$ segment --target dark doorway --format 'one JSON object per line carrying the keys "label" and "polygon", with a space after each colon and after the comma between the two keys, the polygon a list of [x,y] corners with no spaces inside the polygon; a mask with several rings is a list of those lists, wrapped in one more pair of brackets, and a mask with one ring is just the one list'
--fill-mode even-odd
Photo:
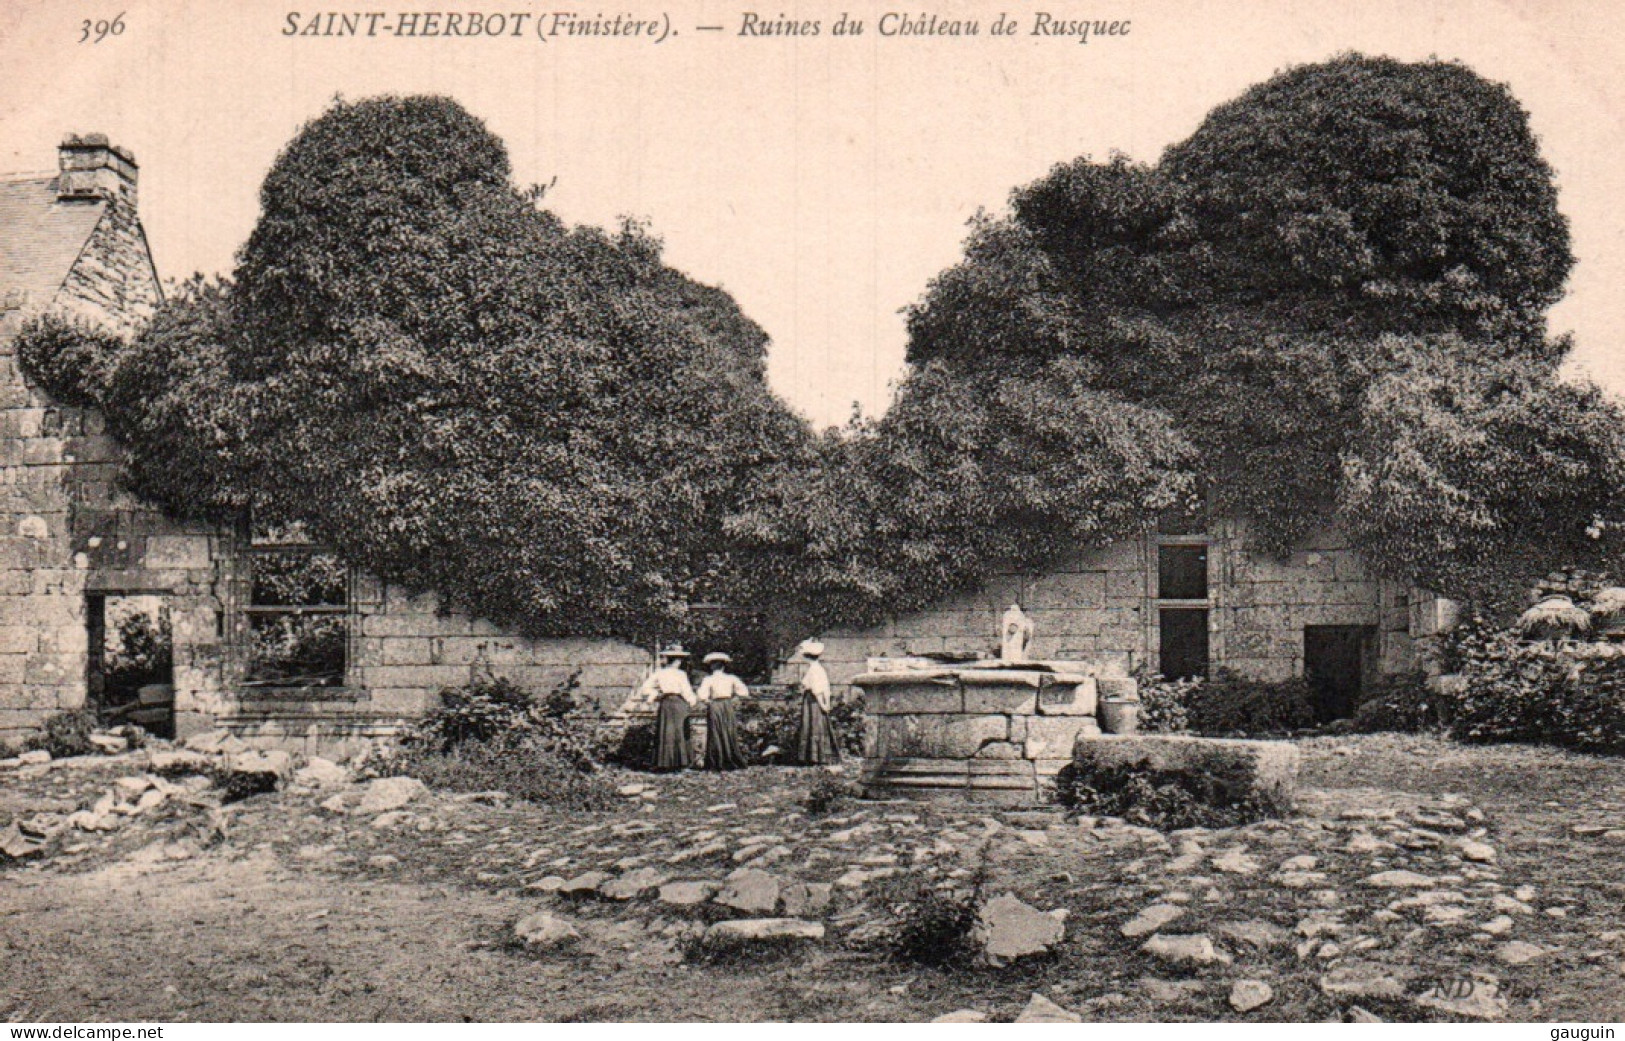
{"label": "dark doorway", "polygon": [[88,653],[87,658],[87,688],[91,705],[105,725],[133,723],[160,737],[174,737],[173,639],[168,599],[161,595],[137,593],[100,593],[87,596]]}
{"label": "dark doorway", "polygon": [[1206,676],[1209,660],[1208,610],[1192,608],[1165,608],[1160,611],[1160,653],[1159,670],[1166,679],[1180,679]]}
{"label": "dark doorway", "polygon": [[1322,722],[1351,717],[1360,701],[1375,645],[1375,628],[1360,626],[1306,626],[1304,630],[1304,662],[1305,678],[1316,694],[1318,714]]}

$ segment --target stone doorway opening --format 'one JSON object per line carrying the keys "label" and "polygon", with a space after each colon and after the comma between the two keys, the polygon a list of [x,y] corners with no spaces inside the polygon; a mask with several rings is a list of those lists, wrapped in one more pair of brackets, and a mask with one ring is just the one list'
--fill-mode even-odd
{"label": "stone doorway opening", "polygon": [[174,737],[174,649],[169,597],[156,592],[100,592],[87,595],[86,613],[88,634],[87,689],[89,703],[104,725],[135,724],[160,737]]}
{"label": "stone doorway opening", "polygon": [[1320,722],[1352,717],[1360,701],[1373,665],[1376,648],[1376,632],[1374,627],[1325,625],[1304,627],[1304,671],[1306,680],[1316,695],[1316,708]]}

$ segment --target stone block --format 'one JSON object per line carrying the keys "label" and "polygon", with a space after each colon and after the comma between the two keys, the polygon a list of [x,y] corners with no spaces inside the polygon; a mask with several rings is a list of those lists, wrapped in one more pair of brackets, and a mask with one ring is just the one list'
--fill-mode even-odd
{"label": "stone block", "polygon": [[398,637],[378,640],[381,653],[381,664],[386,666],[407,665],[429,665],[436,664],[434,652],[434,640],[426,638]]}
{"label": "stone block", "polygon": [[1051,573],[1038,576],[1029,581],[1023,606],[1029,613],[1053,610],[1075,610],[1104,605],[1106,597],[1107,575],[1102,571]]}
{"label": "stone block", "polygon": [[1080,684],[1049,684],[1039,690],[1038,709],[1040,714],[1048,716],[1095,716],[1098,699],[1098,680],[1094,677],[1088,677]]}
{"label": "stone block", "polygon": [[1106,736],[1091,740],[1078,740],[1073,747],[1072,761],[1080,772],[1136,766],[1161,775],[1196,775],[1217,782],[1231,798],[1256,798],[1282,808],[1291,803],[1300,761],[1298,747],[1288,742],[1221,739],[1166,735]]}
{"label": "stone block", "polygon": [[907,716],[880,716],[876,737],[877,757],[915,757],[933,759],[964,759],[975,755],[985,743],[1009,740],[1009,720],[1004,715],[962,716],[943,715]]}
{"label": "stone block", "polygon": [[1025,740],[1025,758],[1033,760],[1043,759],[1066,758],[1082,735],[1097,736],[1099,732],[1094,717],[1090,716],[1034,717],[1027,721]]}
{"label": "stone block", "polygon": [[209,540],[206,535],[151,535],[146,538],[145,552],[142,561],[144,567],[156,569],[208,569],[211,563]]}
{"label": "stone block", "polygon": [[363,670],[362,682],[366,686],[412,688],[437,690],[443,687],[465,685],[470,679],[469,667],[452,666],[416,665],[412,666],[379,666]]}
{"label": "stone block", "polygon": [[1030,715],[1035,712],[1038,692],[1036,684],[1007,682],[997,684],[966,681],[963,688],[965,711],[973,713],[1003,713],[1009,715]]}
{"label": "stone block", "polygon": [[874,715],[891,715],[961,713],[965,711],[964,692],[957,683],[950,680],[940,683],[921,681],[908,683],[863,685],[865,711]]}

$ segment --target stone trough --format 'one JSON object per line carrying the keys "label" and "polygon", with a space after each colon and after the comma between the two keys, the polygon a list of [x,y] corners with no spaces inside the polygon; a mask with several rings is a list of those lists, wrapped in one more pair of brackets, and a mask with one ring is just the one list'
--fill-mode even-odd
{"label": "stone trough", "polygon": [[864,691],[867,719],[862,784],[866,796],[880,798],[947,799],[1012,805],[1038,803],[1046,797],[1057,773],[1071,761],[1075,741],[1101,736],[1096,710],[1102,698],[1133,698],[1137,684],[1126,676],[1105,674],[1108,667],[1092,662],[1066,661],[1026,662],[992,659],[950,664],[927,658],[870,659],[867,671],[852,681]]}

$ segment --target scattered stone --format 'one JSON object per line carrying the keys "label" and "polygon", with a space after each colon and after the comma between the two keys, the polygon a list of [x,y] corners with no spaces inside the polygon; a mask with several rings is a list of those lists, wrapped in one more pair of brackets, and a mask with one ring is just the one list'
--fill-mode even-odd
{"label": "scattered stone", "polygon": [[1601,835],[1613,829],[1608,825],[1575,825],[1570,829],[1574,835],[1582,837],[1589,837]]}
{"label": "scattered stone", "polygon": [[982,908],[975,934],[988,965],[1001,967],[1023,957],[1045,953],[1064,937],[1064,924],[1060,916],[1039,911],[1007,893],[990,901]]}
{"label": "scattered stone", "polygon": [[1261,950],[1275,947],[1284,946],[1290,942],[1290,935],[1284,928],[1261,920],[1242,921],[1224,922],[1216,924],[1211,931],[1222,939],[1238,944],[1243,944]]}
{"label": "scattered stone", "polygon": [[669,882],[659,887],[658,899],[663,903],[675,906],[692,906],[700,904],[708,900],[720,890],[721,884],[712,880]]}
{"label": "scattered stone", "polygon": [[828,883],[804,883],[797,881],[783,887],[781,894],[782,907],[785,914],[794,917],[801,917],[807,915],[821,915],[828,909],[832,896],[832,885]]}
{"label": "scattered stone", "polygon": [[1120,934],[1128,938],[1138,938],[1155,932],[1183,915],[1183,909],[1170,903],[1160,903],[1146,907],[1121,927]]}
{"label": "scattered stone", "polygon": [[1257,860],[1240,850],[1231,850],[1213,858],[1212,865],[1216,870],[1227,873],[1241,875],[1251,875],[1259,871],[1261,866]]}
{"label": "scattered stone", "polygon": [[1229,1003],[1237,1011],[1243,1013],[1252,1011],[1270,1002],[1274,996],[1272,988],[1263,981],[1245,979],[1234,982],[1229,997]]}
{"label": "scattered stone", "polygon": [[1280,865],[1279,870],[1283,872],[1309,872],[1314,870],[1318,864],[1318,858],[1312,855],[1299,855],[1288,859]]}
{"label": "scattered stone", "polygon": [[1514,940],[1501,944],[1496,948],[1495,955],[1498,960],[1510,966],[1519,966],[1543,957],[1548,953],[1545,948],[1535,944],[1519,940]]}
{"label": "scattered stone", "polygon": [[338,794],[328,798],[321,803],[321,808],[335,814],[345,814],[349,812],[350,801],[344,794]]}
{"label": "scattered stone", "polygon": [[1346,852],[1362,854],[1368,854],[1396,850],[1397,846],[1393,843],[1379,839],[1367,832],[1361,831],[1352,836],[1343,848]]}
{"label": "scattered stone", "polygon": [[18,762],[23,765],[37,765],[51,762],[52,756],[48,750],[38,749],[24,752],[16,757]]}
{"label": "scattered stone", "polygon": [[984,1023],[988,1021],[988,1016],[981,1011],[970,1009],[960,1009],[934,1018],[929,1022],[936,1023]]}
{"label": "scattered stone", "polygon": [[1398,1000],[1405,996],[1404,980],[1393,967],[1370,964],[1352,964],[1337,967],[1322,975],[1319,980],[1320,989],[1329,996],[1337,997]]}
{"label": "scattered stone", "polygon": [[1533,908],[1520,899],[1500,893],[1492,895],[1491,906],[1495,911],[1512,914],[1533,914]]}
{"label": "scattered stone", "polygon": [[620,797],[627,798],[634,798],[640,796],[649,790],[649,786],[645,784],[637,783],[622,785],[617,789],[617,793]]}
{"label": "scattered stone", "polygon": [[1372,1024],[1385,1022],[1384,1020],[1360,1006],[1354,1005],[1348,1009],[1344,1019],[1350,1023],[1363,1023]]}
{"label": "scattered stone", "polygon": [[747,866],[734,869],[727,877],[727,884],[716,899],[718,903],[746,911],[772,911],[777,905],[782,884],[777,877],[754,866]]}
{"label": "scattered stone", "polygon": [[1016,1019],[1015,1023],[1082,1023],[1081,1017],[1061,1007],[1042,995],[1034,992],[1027,1005]]}
{"label": "scattered stone", "polygon": [[1366,885],[1385,888],[1431,888],[1436,884],[1435,880],[1428,876],[1406,870],[1387,870],[1368,876],[1363,880]]}
{"label": "scattered stone", "polygon": [[1216,948],[1208,934],[1158,934],[1153,936],[1140,948],[1145,952],[1165,961],[1176,964],[1228,964],[1230,959]]}
{"label": "scattered stone", "polygon": [[1496,850],[1489,844],[1471,839],[1463,839],[1458,843],[1458,847],[1464,859],[1475,862],[1484,863],[1495,863],[1497,854]]}
{"label": "scattered stone", "polygon": [[165,792],[155,789],[148,789],[141,794],[135,805],[136,812],[143,813],[156,808],[164,803],[168,797]]}
{"label": "scattered stone", "polygon": [[621,876],[604,882],[600,885],[598,891],[600,896],[613,901],[625,901],[635,899],[649,891],[657,888],[667,881],[669,877],[665,872],[651,867],[640,867]]}
{"label": "scattered stone", "polygon": [[1151,1001],[1160,1005],[1173,1004],[1199,996],[1205,988],[1200,980],[1184,980],[1172,981],[1154,977],[1143,977],[1139,982],[1139,987]]}
{"label": "scattered stone", "polygon": [[368,861],[369,866],[379,869],[383,869],[393,867],[399,864],[399,860],[396,856],[389,854],[379,854],[370,857]]}
{"label": "scattered stone", "polygon": [[294,777],[295,782],[303,786],[316,788],[336,786],[348,783],[350,774],[345,768],[332,760],[321,757],[311,757],[306,764],[295,772]]}
{"label": "scattered stone", "polygon": [[1514,926],[1514,921],[1510,916],[1500,915],[1484,923],[1479,927],[1482,931],[1492,936],[1501,936],[1511,931]]}
{"label": "scattered stone", "polygon": [[129,740],[122,736],[104,733],[92,733],[87,736],[87,741],[105,754],[116,755],[128,751],[130,746]]}
{"label": "scattered stone", "polygon": [[764,918],[760,919],[737,919],[719,922],[710,926],[704,935],[703,942],[709,944],[732,941],[795,940],[821,940],[826,932],[823,923],[791,918]]}
{"label": "scattered stone", "polygon": [[[1273,881],[1285,888],[1294,889],[1310,889],[1324,884],[1329,881],[1328,875],[1322,872],[1308,871],[1281,871],[1271,877]],[[1335,903],[1335,891],[1333,895]]]}
{"label": "scattered stone", "polygon": [[19,860],[36,855],[42,850],[44,843],[23,833],[15,822],[0,831],[0,862],[6,859]]}
{"label": "scattered stone", "polygon": [[515,924],[514,931],[519,940],[533,948],[551,948],[580,939],[581,934],[570,922],[549,912],[544,911],[528,915]]}
{"label": "scattered stone", "polygon": [[1499,980],[1486,974],[1475,974],[1470,980],[1442,980],[1414,999],[1418,1005],[1470,1018],[1489,1020],[1505,1018],[1507,1002],[1500,992]]}
{"label": "scattered stone", "polygon": [[401,824],[408,823],[416,820],[416,814],[409,811],[399,810],[393,810],[378,815],[371,821],[371,827],[380,830],[386,830]]}
{"label": "scattered stone", "polygon": [[593,870],[566,881],[558,887],[558,892],[562,895],[573,897],[584,897],[596,894],[600,886],[610,877],[606,872]]}
{"label": "scattered stone", "polygon": [[368,783],[356,808],[357,812],[364,814],[380,813],[401,808],[427,792],[426,786],[416,778],[399,776],[376,779]]}

